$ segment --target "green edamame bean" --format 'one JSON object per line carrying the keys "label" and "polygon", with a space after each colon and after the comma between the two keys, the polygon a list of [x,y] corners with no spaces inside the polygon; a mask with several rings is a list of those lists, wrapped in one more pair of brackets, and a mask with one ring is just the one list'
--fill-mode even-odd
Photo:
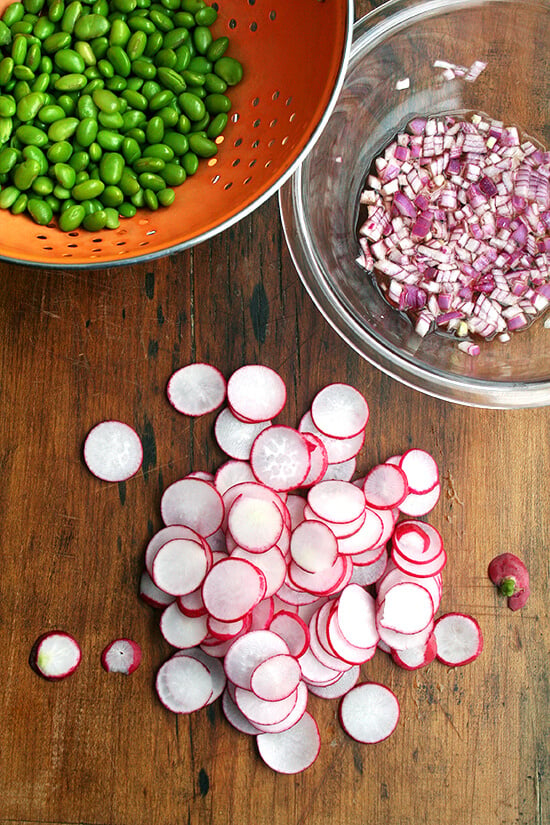
{"label": "green edamame bean", "polygon": [[62,231],[68,232],[76,230],[81,224],[84,219],[85,215],[84,207],[80,204],[74,204],[63,210],[59,217],[59,226]]}
{"label": "green edamame bean", "polygon": [[43,39],[42,48],[48,54],[52,54],[58,51],[58,50],[70,47],[71,41],[71,34],[66,32],[57,31]]}
{"label": "green edamame bean", "polygon": [[141,31],[134,31],[131,35],[126,45],[126,51],[129,58],[132,61],[142,56],[145,50],[147,43],[147,37],[145,33]]}
{"label": "green edamame bean", "polygon": [[104,209],[100,209],[85,215],[82,222],[82,226],[89,231],[100,231],[105,228],[107,217]]}
{"label": "green edamame bean", "polygon": [[12,147],[5,147],[0,150],[0,174],[6,174],[11,171],[17,162],[18,158],[18,151]]}
{"label": "green edamame bean", "polygon": [[86,148],[90,146],[96,139],[98,131],[98,121],[92,117],[86,117],[80,121],[75,133],[76,140],[79,145]]}
{"label": "green edamame bean", "polygon": [[147,117],[144,111],[133,109],[129,109],[122,117],[122,124],[120,128],[122,132],[126,133],[132,129],[139,127],[146,123]]}
{"label": "green edamame bean", "polygon": [[18,140],[23,144],[29,144],[40,147],[45,146],[48,142],[48,134],[38,127],[29,124],[25,124],[20,126],[15,130],[15,134]]}
{"label": "green edamame bean", "polygon": [[112,92],[106,89],[100,89],[93,92],[92,97],[94,103],[98,108],[100,110],[106,113],[111,113],[111,114],[120,110],[120,103],[118,97]]}
{"label": "green edamame bean", "polygon": [[124,218],[129,218],[134,217],[137,211],[136,207],[132,204],[127,201],[120,205],[119,210],[119,214]]}
{"label": "green edamame bean", "polygon": [[39,40],[43,40],[55,32],[55,23],[45,16],[38,17],[38,19],[33,28],[33,33]]}
{"label": "green edamame bean", "polygon": [[174,105],[164,106],[160,111],[159,109],[158,115],[162,118],[165,128],[171,128],[175,127],[178,121],[179,116],[179,112],[178,108]]}
{"label": "green edamame bean", "polygon": [[46,154],[49,161],[53,164],[60,162],[67,162],[71,156],[73,151],[71,143],[65,140],[61,140],[53,143],[47,150]]}
{"label": "green edamame bean", "polygon": [[174,24],[171,18],[165,13],[155,8],[151,8],[149,15],[149,19],[152,21],[156,28],[162,32],[168,32],[174,28]]}
{"label": "green edamame bean", "polygon": [[234,58],[226,56],[223,56],[214,63],[214,73],[217,75],[229,85],[227,86],[234,86],[242,80],[243,74],[243,68],[241,63]]}
{"label": "green edamame bean", "polygon": [[99,112],[98,119],[100,126],[109,130],[120,130],[124,124],[124,120],[122,114],[119,112],[109,113]]}
{"label": "green edamame bean", "polygon": [[41,60],[41,49],[40,45],[36,43],[32,43],[28,49],[25,62],[26,66],[33,74],[39,69]]}
{"label": "green edamame bean", "polygon": [[131,129],[127,132],[125,137],[131,138],[135,140],[140,146],[146,144],[146,137],[144,129],[136,127]]}
{"label": "green edamame bean", "polygon": [[76,41],[74,44],[74,49],[80,56],[83,59],[84,63],[87,67],[91,67],[96,65],[97,61],[96,55],[95,55],[90,43],[86,41]]}
{"label": "green edamame bean", "polygon": [[197,25],[193,31],[192,37],[195,48],[198,53],[205,56],[209,48],[213,42],[213,36],[211,30],[206,26]]}
{"label": "green edamame bean", "polygon": [[84,89],[88,83],[88,79],[84,74],[74,73],[70,73],[61,76],[54,84],[54,86],[57,90],[71,92],[78,91]]}
{"label": "green edamame bean", "polygon": [[0,192],[0,209],[9,209],[13,204],[19,195],[20,194],[19,189],[15,186],[9,186],[4,188]]}
{"label": "green edamame bean", "polygon": [[100,197],[102,204],[106,207],[118,207],[124,200],[124,194],[118,186],[114,185],[107,185]]}
{"label": "green edamame bean", "polygon": [[121,179],[125,164],[124,158],[122,154],[117,152],[104,152],[100,161],[99,168],[100,179],[107,185],[117,185]]}
{"label": "green edamame bean", "polygon": [[178,26],[166,33],[163,42],[164,49],[175,50],[182,45],[188,43],[190,39],[189,31],[187,28]]}
{"label": "green edamame bean", "polygon": [[82,56],[74,49],[67,48],[65,49],[61,49],[55,52],[53,60],[56,67],[62,71],[68,73],[83,73],[86,65]]}
{"label": "green edamame bean", "polygon": [[89,41],[102,36],[106,35],[109,30],[111,25],[107,17],[97,13],[92,13],[81,16],[75,23],[73,31],[76,38],[80,40]]}
{"label": "green edamame bean", "polygon": [[155,54],[153,59],[156,66],[159,67],[164,67],[173,68],[176,66],[177,60],[176,52],[172,49],[162,48]]}
{"label": "green edamame bean", "polygon": [[206,76],[200,73],[191,71],[190,69],[186,69],[180,74],[187,87],[200,87],[204,86],[206,80]]}
{"label": "green edamame bean", "polygon": [[222,111],[212,119],[206,129],[206,135],[210,140],[214,140],[222,134],[226,127],[228,122],[228,115]]}
{"label": "green edamame bean", "polygon": [[205,57],[201,55],[195,55],[191,60],[188,66],[188,70],[202,75],[205,75],[212,72],[213,67],[213,63]]}
{"label": "green edamame bean", "polygon": [[157,81],[166,89],[176,95],[183,93],[186,87],[186,82],[178,72],[174,69],[169,67],[162,66],[157,69]]}
{"label": "green edamame bean", "polygon": [[195,24],[195,20],[193,14],[186,11],[178,11],[174,16],[174,22],[176,26],[183,27],[188,29],[192,29]]}
{"label": "green edamame bean", "polygon": [[72,115],[76,110],[77,93],[72,93],[70,92],[59,95],[57,99],[57,103],[63,108],[65,112],[68,117]]}
{"label": "green edamame bean", "polygon": [[13,126],[13,122],[12,118],[0,117],[0,145],[8,142],[12,136]]}
{"label": "green edamame bean", "polygon": [[42,72],[37,75],[32,83],[31,88],[32,91],[42,92],[46,92],[49,86],[50,82],[50,78],[51,72]]}
{"label": "green edamame bean", "polygon": [[206,96],[204,102],[206,110],[209,114],[216,115],[220,113],[228,113],[231,108],[231,102],[230,98],[222,94],[213,93]]}
{"label": "green edamame bean", "polygon": [[171,148],[176,156],[181,157],[186,154],[189,148],[188,139],[186,135],[175,131],[166,131],[164,139],[164,143]]}
{"label": "green edamame bean", "polygon": [[191,122],[185,114],[181,114],[178,119],[178,121],[175,128],[177,132],[185,135],[190,132],[191,128]]}
{"label": "green edamame bean", "polygon": [[13,117],[16,113],[16,102],[12,95],[0,95],[0,117]]}
{"label": "green edamame bean", "polygon": [[191,14],[192,15],[196,15],[197,12],[204,8],[205,8],[206,4],[204,0],[181,0],[180,6],[182,10]]}
{"label": "green edamame bean", "polygon": [[64,0],[52,0],[49,6],[48,11],[48,17],[52,22],[56,23],[61,21],[65,8]]}
{"label": "green edamame bean", "polygon": [[109,60],[105,58],[100,58],[97,63],[97,68],[101,75],[106,78],[112,78],[115,74],[115,70],[113,66]]}
{"label": "green edamame bean", "polygon": [[189,144],[190,150],[200,157],[203,158],[209,158],[214,156],[218,153],[218,148],[215,142],[207,137],[200,133],[193,133],[189,135]]}
{"label": "green edamame bean", "polygon": [[148,143],[159,143],[163,142],[164,134],[165,130],[163,120],[158,116],[152,116],[148,122],[145,131],[146,139]]}
{"label": "green edamame bean", "polygon": [[132,34],[132,33],[124,19],[114,19],[112,23],[109,35],[109,43],[111,47],[115,46],[122,47],[126,46]]}
{"label": "green edamame bean", "polygon": [[74,134],[80,122],[77,117],[66,117],[58,120],[51,124],[48,129],[47,138],[53,142],[65,141]]}
{"label": "green edamame bean", "polygon": [[14,66],[14,62],[12,57],[7,56],[3,58],[0,62],[0,86],[6,87],[12,78]]}
{"label": "green edamame bean", "polygon": [[97,141],[94,141],[88,149],[89,156],[92,163],[97,163],[100,159],[102,155],[103,151],[102,147],[100,145]]}
{"label": "green edamame bean", "polygon": [[154,31],[147,36],[147,40],[145,48],[142,55],[147,58],[154,58],[163,47],[164,43],[164,37],[162,33],[154,29]]}
{"label": "green edamame bean", "polygon": [[136,0],[112,0],[112,4],[115,9],[124,14],[128,14],[132,12],[136,9],[137,4]]}
{"label": "green edamame bean", "polygon": [[53,168],[53,173],[55,178],[61,186],[69,190],[70,190],[74,187],[76,180],[76,171],[70,164],[64,163],[56,163]]}
{"label": "green edamame bean", "polygon": [[48,169],[48,159],[42,150],[36,146],[26,145],[22,150],[21,155],[23,159],[34,159],[39,165],[39,175],[43,175],[47,173]]}
{"label": "green edamame bean", "polygon": [[179,95],[178,100],[183,112],[191,121],[195,122],[201,120],[205,116],[206,110],[203,101],[195,95],[188,92],[184,92]]}
{"label": "green edamame bean", "polygon": [[164,89],[153,96],[149,102],[149,109],[154,112],[159,112],[163,108],[171,103],[175,100],[175,96],[173,92],[167,89]]}
{"label": "green edamame bean", "polygon": [[175,50],[176,56],[176,64],[174,67],[175,71],[181,72],[185,70],[189,65],[192,58],[192,52],[190,48],[187,44],[183,44]]}
{"label": "green edamame bean", "polygon": [[2,19],[6,26],[11,27],[22,19],[25,13],[25,9],[22,3],[12,3],[6,7],[2,15]]}
{"label": "green edamame bean", "polygon": [[77,107],[77,112],[79,117],[83,119],[89,117],[97,117],[98,109],[91,95],[87,94],[83,94],[78,98]]}
{"label": "green edamame bean", "polygon": [[105,188],[105,183],[101,180],[89,178],[89,179],[81,183],[75,185],[72,190],[72,197],[77,201],[81,201],[98,197],[102,194]]}
{"label": "green edamame bean", "polygon": [[199,9],[194,15],[195,23],[199,26],[205,26],[209,27],[213,25],[216,21],[218,16],[216,9],[210,6]]}
{"label": "green edamame bean", "polygon": [[190,176],[196,173],[198,169],[199,165],[199,159],[197,155],[191,151],[188,151],[182,158],[181,163],[187,174]]}
{"label": "green edamame bean", "polygon": [[136,173],[149,172],[154,173],[159,172],[165,167],[165,161],[161,158],[142,155],[143,156],[134,162],[133,168]]}
{"label": "green edamame bean", "polygon": [[115,45],[108,48],[106,54],[107,59],[110,61],[116,73],[117,74],[122,77],[127,77],[130,75],[132,66],[130,59],[121,45]]}
{"label": "green edamame bean", "polygon": [[150,210],[155,212],[158,208],[158,199],[156,194],[154,190],[150,189],[143,189],[144,197],[144,205]]}
{"label": "green edamame bean", "polygon": [[12,35],[10,28],[5,24],[5,22],[0,20],[0,47],[7,46],[11,43]]}
{"label": "green edamame bean", "polygon": [[62,31],[70,33],[74,31],[75,24],[82,14],[83,10],[82,4],[78,0],[74,0],[66,6],[61,20],[60,27]]}
{"label": "green edamame bean", "polygon": [[122,134],[106,129],[100,129],[98,132],[96,141],[103,150],[110,151],[119,151],[121,147],[124,137]]}
{"label": "green edamame bean", "polygon": [[133,61],[132,66],[133,72],[139,77],[145,80],[150,80],[155,78],[157,70],[155,64],[151,62],[144,57],[141,57]]}
{"label": "green edamame bean", "polygon": [[159,92],[162,88],[159,83],[154,80],[146,80],[143,84],[141,90],[142,94],[146,97],[147,101],[149,102],[153,96]]}
{"label": "green edamame bean", "polygon": [[180,164],[172,163],[166,163],[164,168],[160,173],[167,186],[179,186],[185,181],[187,174],[184,168]]}
{"label": "green edamame bean", "polygon": [[143,150],[143,158],[155,158],[163,160],[165,163],[171,161],[174,157],[174,151],[167,143],[165,143],[148,146]]}
{"label": "green edamame bean", "polygon": [[84,150],[80,150],[73,153],[69,160],[70,164],[75,170],[77,174],[87,169],[90,163],[90,158],[89,153]]}
{"label": "green edamame bean", "polygon": [[166,186],[164,179],[159,175],[149,172],[143,172],[138,175],[138,180],[141,186],[145,189],[149,189],[155,192],[160,191]]}
{"label": "green edamame bean", "polygon": [[214,63],[226,54],[229,44],[229,38],[225,36],[221,36],[212,41],[206,52],[206,56],[208,60]]}
{"label": "green edamame bean", "polygon": [[29,67],[25,65],[14,65],[13,76],[19,81],[26,81],[30,83],[34,80],[35,76],[33,71]]}
{"label": "green edamame bean", "polygon": [[40,173],[40,166],[39,162],[32,158],[28,158],[15,166],[13,173],[13,182],[16,188],[21,191],[29,189],[34,181]]}
{"label": "green edamame bean", "polygon": [[39,175],[34,181],[31,187],[32,191],[38,195],[42,197],[46,197],[52,193],[54,188],[54,184],[51,178],[45,175]]}
{"label": "green edamame bean", "polygon": [[13,215],[22,214],[26,210],[28,199],[28,195],[25,193],[20,193],[18,197],[15,201],[11,208],[11,211]]}
{"label": "green edamame bean", "polygon": [[107,207],[105,208],[106,218],[106,229],[114,229],[118,228],[120,224],[119,219],[118,209]]}
{"label": "green edamame bean", "polygon": [[[144,194],[144,190],[140,187],[139,191],[135,195],[131,196],[130,201],[136,208],[140,208],[144,207],[145,203]],[[0,197],[1,199],[1,192]]]}
{"label": "green edamame bean", "polygon": [[152,21],[143,17],[137,15],[133,15],[127,19],[128,24],[129,28],[133,31],[143,31],[146,35],[150,35],[156,31],[156,27]]}
{"label": "green edamame bean", "polygon": [[138,192],[140,188],[140,185],[138,181],[137,176],[133,171],[125,167],[118,185],[125,196],[130,197]]}
{"label": "green edamame bean", "polygon": [[24,63],[27,54],[28,42],[26,37],[21,34],[17,34],[12,43],[11,56],[14,62],[14,65],[20,65]]}
{"label": "green edamame bean", "polygon": [[134,139],[128,136],[124,138],[121,147],[121,152],[127,164],[133,164],[141,155],[141,151],[139,143]]}

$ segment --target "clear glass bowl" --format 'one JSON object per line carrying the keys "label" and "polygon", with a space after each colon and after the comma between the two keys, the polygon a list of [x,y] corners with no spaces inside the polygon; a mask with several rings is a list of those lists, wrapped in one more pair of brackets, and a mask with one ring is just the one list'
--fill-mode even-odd
{"label": "clear glass bowl", "polygon": [[[314,302],[336,331],[367,360],[401,382],[436,397],[468,405],[509,409],[550,404],[550,332],[540,318],[526,330],[515,334],[509,342],[482,342],[480,355],[472,357],[458,350],[456,341],[435,332],[422,338],[415,333],[409,320],[388,306],[357,259],[360,251],[357,236],[359,199],[372,158],[415,116],[477,110],[518,129],[550,148],[550,0],[391,0],[356,23],[351,55],[343,90],[319,141],[304,163],[280,192],[280,206],[286,238],[296,267]],[[442,70],[433,67],[437,59],[468,67],[477,59],[488,65],[475,82],[442,79]],[[409,79],[409,89],[396,90],[397,81]]]}

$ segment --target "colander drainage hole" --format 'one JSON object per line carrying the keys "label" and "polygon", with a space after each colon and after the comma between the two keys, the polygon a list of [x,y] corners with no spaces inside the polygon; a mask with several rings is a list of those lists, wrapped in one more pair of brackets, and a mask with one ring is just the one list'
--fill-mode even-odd
{"label": "colander drainage hole", "polygon": [[275,20],[277,15],[275,10],[272,10],[269,15],[269,19],[272,21],[274,21]]}

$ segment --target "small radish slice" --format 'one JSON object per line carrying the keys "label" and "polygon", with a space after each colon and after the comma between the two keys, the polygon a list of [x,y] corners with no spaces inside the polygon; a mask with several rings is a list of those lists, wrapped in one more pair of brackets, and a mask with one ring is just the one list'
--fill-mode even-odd
{"label": "small radish slice", "polygon": [[253,552],[260,553],[274,546],[281,535],[284,523],[280,509],[274,501],[264,500],[241,494],[232,504],[228,514],[228,528],[237,544],[246,550]]}
{"label": "small radish slice", "polygon": [[336,480],[351,481],[354,475],[356,469],[357,461],[356,456],[343,462],[328,464],[324,474],[320,480]]}
{"label": "small radish slice", "polygon": [[232,414],[231,410],[227,406],[217,415],[214,427],[214,434],[219,447],[231,458],[245,461],[249,459],[252,446],[257,435],[271,425],[270,421],[258,423],[249,423],[241,421]]}
{"label": "small radish slice", "polygon": [[178,606],[182,613],[190,617],[194,617],[203,615],[207,613],[202,597],[202,588],[198,587],[196,590],[189,593],[178,596],[177,599]]}
{"label": "small radish slice", "polygon": [[104,669],[109,672],[121,673],[127,675],[131,674],[138,668],[141,661],[142,653],[141,648],[135,641],[125,638],[121,638],[113,641],[105,647],[101,655],[101,663]]}
{"label": "small radish slice", "polygon": [[355,584],[348,584],[342,591],[338,599],[336,611],[336,620],[341,633],[349,644],[359,648],[368,648],[377,644],[379,636],[376,626],[376,604],[372,595],[359,585]]}
{"label": "small radish slice", "polygon": [[202,363],[193,363],[185,366],[174,372],[167,383],[167,396],[170,403],[178,412],[190,416],[198,416],[209,413],[217,409],[224,402],[226,394],[226,380],[218,369],[208,364]]}
{"label": "small radish slice", "polygon": [[441,551],[443,544],[440,534],[434,528],[421,522],[407,520],[397,523],[392,539],[392,549],[407,561],[419,564],[431,562],[438,556]]}
{"label": "small radish slice", "polygon": [[290,518],[290,528],[293,530],[304,521],[304,511],[306,504],[306,500],[302,496],[294,494],[289,494],[286,501],[286,505]]}
{"label": "small radish slice", "polygon": [[426,644],[406,650],[399,651],[393,650],[391,654],[394,661],[397,665],[407,670],[415,670],[426,666],[432,662],[436,657],[437,647],[435,636],[432,632]]}
{"label": "small radish slice", "polygon": [[394,693],[386,686],[376,683],[363,683],[352,688],[340,701],[339,714],[342,726],[348,735],[357,741],[363,743],[376,743],[382,741],[390,736],[396,728],[400,713],[399,703]]}
{"label": "small radish slice", "polygon": [[376,466],[369,471],[365,478],[363,489],[367,505],[379,509],[391,509],[400,505],[408,495],[408,487],[406,475],[398,466],[385,463]]}
{"label": "small radish slice", "polygon": [[204,542],[176,538],[165,543],[158,551],[152,564],[152,578],[157,587],[174,596],[179,596],[189,594],[196,590],[202,583],[206,574],[212,565],[212,554],[208,545]]}
{"label": "small radish slice", "polygon": [[263,661],[272,656],[289,653],[289,648],[283,639],[275,633],[269,630],[250,631],[233,642],[225,655],[224,666],[227,677],[234,685],[250,690],[250,679],[255,668]]}
{"label": "small radish slice", "polygon": [[330,480],[321,482],[308,490],[307,501],[314,513],[323,520],[343,524],[347,524],[361,518],[365,509],[365,497],[363,491],[351,483],[337,480]]}
{"label": "small radish slice", "polygon": [[281,774],[297,774],[309,768],[315,761],[319,753],[321,742],[317,724],[313,717],[306,711],[298,722],[292,727],[285,731],[278,733],[262,733],[256,736],[259,754],[266,765]]}
{"label": "small radish slice", "polygon": [[232,640],[247,630],[250,624],[249,613],[246,616],[238,620],[231,622],[223,622],[216,619],[211,616],[207,616],[207,627],[209,635],[221,641],[225,641]]}
{"label": "small radish slice", "polygon": [[356,684],[360,675],[360,665],[355,665],[348,670],[342,673],[335,682],[326,686],[321,686],[310,684],[308,688],[312,694],[321,698],[331,699],[340,698],[349,692]]}
{"label": "small radish slice", "polygon": [[266,578],[260,569],[247,560],[230,557],[219,562],[211,568],[206,576],[202,586],[202,595],[205,606],[210,614],[221,621],[234,621],[241,618],[256,606],[264,597],[266,593]]}
{"label": "small radish slice", "polygon": [[375,584],[384,574],[388,560],[387,554],[384,550],[379,558],[373,562],[365,565],[354,565],[350,583],[355,583],[365,587]]}
{"label": "small radish slice", "polygon": [[276,701],[285,699],[296,691],[301,678],[301,670],[296,658],[288,654],[279,654],[268,658],[258,664],[252,673],[250,683],[252,692],[262,699],[268,701]]}
{"label": "small radish slice", "polygon": [[355,520],[347,522],[337,522],[322,518],[307,503],[304,512],[304,516],[305,520],[320,521],[327,525],[338,540],[350,537],[354,535],[360,530],[366,519],[366,507]]}
{"label": "small radish slice", "polygon": [[338,552],[347,555],[355,555],[372,549],[378,546],[381,542],[383,535],[384,527],[383,522],[378,513],[367,507],[364,512],[364,519],[362,524],[358,530],[354,531],[351,535],[344,537],[338,539]]}
{"label": "small radish slice", "polygon": [[160,621],[160,631],[166,642],[174,647],[179,649],[195,647],[203,642],[208,633],[206,614],[198,616],[188,616],[182,613],[176,601],[164,608]]}
{"label": "small radish slice", "polygon": [[319,598],[319,594],[310,593],[297,587],[292,584],[287,575],[287,578],[276,594],[281,601],[289,606],[309,605],[316,602]]}
{"label": "small radish slice", "polygon": [[161,547],[168,541],[175,539],[187,539],[201,542],[201,538],[197,532],[186,526],[182,525],[170,525],[159,530],[152,536],[147,545],[145,552],[145,568],[151,577],[153,567],[154,559]]}
{"label": "small radish slice", "polygon": [[196,647],[174,653],[174,657],[186,655],[199,661],[208,669],[212,678],[212,695],[206,704],[212,704],[221,695],[225,688],[227,681],[222,663],[216,658],[203,651],[201,648]]}
{"label": "small radish slice", "polygon": [[350,644],[343,634],[339,626],[337,612],[332,608],[326,629],[328,642],[335,654],[348,664],[353,665],[360,665],[366,663],[375,655],[379,636],[376,631],[376,644],[366,648],[360,647]]}
{"label": "small radish slice", "polygon": [[332,566],[329,567],[315,573],[306,572],[303,568],[298,566],[295,562],[291,562],[288,568],[289,581],[296,587],[313,594],[320,595],[328,595],[336,588],[343,585],[347,570],[345,561],[347,557],[337,556]]}
{"label": "small radish slice", "polygon": [[357,662],[349,662],[345,660],[335,652],[330,643],[328,636],[328,624],[334,604],[329,601],[320,608],[316,615],[312,616],[309,624],[310,632],[310,648],[312,653],[324,666],[334,670],[342,671],[347,669]]}
{"label": "small radish slice", "polygon": [[235,694],[234,698],[237,705],[244,714],[253,724],[266,725],[271,725],[280,723],[289,715],[295,706],[297,701],[297,690],[285,698],[274,701],[268,701],[260,698],[250,690],[245,689],[237,686],[235,689]]}
{"label": "small radish slice", "polygon": [[361,431],[358,435],[353,436],[349,438],[332,438],[321,432],[315,425],[309,411],[301,418],[298,429],[301,433],[310,433],[319,437],[326,449],[327,453],[328,462],[334,464],[346,461],[358,455],[364,444],[365,438],[365,430]]}
{"label": "small radish slice", "polygon": [[113,420],[107,420],[95,425],[89,432],[84,442],[83,453],[84,460],[91,473],[101,480],[112,482],[122,482],[135,475],[142,465],[143,457],[143,449],[141,441],[135,430],[124,422]]}
{"label": "small radish slice", "polygon": [[266,595],[252,610],[249,615],[250,617],[250,630],[261,630],[268,629],[273,617],[275,611],[274,604],[274,598]]}
{"label": "small radish slice", "polygon": [[208,471],[200,470],[196,470],[187,474],[184,478],[196,478],[209,483],[214,483],[214,474]]}
{"label": "small radish slice", "polygon": [[169,710],[175,713],[191,713],[207,705],[213,695],[213,679],[210,671],[202,662],[190,655],[176,654],[161,665],[157,673],[155,684],[157,694],[162,704]]}
{"label": "small radish slice", "polygon": [[227,395],[228,403],[235,415],[245,420],[253,422],[263,422],[271,419],[280,413],[286,402],[286,386],[279,374],[272,369],[264,365],[250,364],[237,369],[230,377],[227,386]]}
{"label": "small radish slice", "polygon": [[401,512],[409,516],[418,517],[426,514],[433,510],[439,500],[441,490],[441,486],[438,482],[434,488],[426,493],[420,494],[410,492],[404,500],[400,503],[399,508]]}
{"label": "small radish slice", "polygon": [[308,686],[304,681],[300,681],[296,693],[296,702],[290,713],[279,722],[271,724],[257,724],[259,732],[270,733],[279,733],[288,730],[300,720],[306,711],[308,699]]}
{"label": "small radish slice", "polygon": [[310,455],[308,447],[303,437],[295,430],[286,426],[272,425],[257,436],[251,449],[250,458],[251,467],[257,479],[277,491],[284,491],[299,487],[306,477],[310,468]]}
{"label": "small radish slice", "polygon": [[385,627],[377,622],[377,628],[379,632],[381,640],[387,645],[390,651],[393,650],[402,651],[418,647],[426,644],[433,630],[434,624],[432,620],[424,629],[417,633],[404,633],[391,629]]}
{"label": "small radish slice", "polygon": [[54,681],[60,680],[72,674],[80,664],[81,658],[81,649],[75,638],[70,634],[64,631],[55,630],[45,633],[38,638],[32,648],[30,659],[31,667],[46,679]]}
{"label": "small radish slice", "polygon": [[377,598],[379,602],[383,600],[387,591],[392,587],[403,582],[407,582],[419,584],[428,591],[432,600],[434,615],[439,606],[441,595],[441,586],[438,576],[420,578],[405,573],[389,562],[387,566],[387,570],[384,576],[377,584]]}
{"label": "small radish slice", "polygon": [[352,386],[341,383],[334,383],[326,386],[317,393],[311,405],[311,414],[314,424],[321,432],[330,437],[344,439],[356,436],[364,430],[369,417],[369,407],[363,395]]}
{"label": "small radish slice", "polygon": [[219,467],[214,476],[214,483],[217,490],[222,496],[230,488],[239,483],[251,481],[254,482],[255,478],[248,461],[233,459],[229,459]]}
{"label": "small radish slice", "polygon": [[162,608],[173,602],[175,597],[166,593],[156,586],[146,569],[141,572],[139,588],[139,594],[141,599],[150,606],[154,608]]}
{"label": "small radish slice", "polygon": [[443,663],[453,667],[468,664],[479,656],[483,648],[483,636],[478,622],[471,616],[456,612],[444,614],[436,621],[434,631],[437,648],[437,658]]}
{"label": "small radish slice", "polygon": [[428,492],[434,488],[439,482],[439,468],[434,458],[426,451],[418,448],[414,448],[405,452],[401,457],[399,464],[407,479],[410,492],[417,494],[423,494]]}
{"label": "small radish slice", "polygon": [[281,637],[287,645],[291,655],[297,658],[303,655],[309,644],[309,630],[307,625],[303,618],[296,614],[283,609],[277,612],[273,617],[269,625],[269,629]]}
{"label": "small radish slice", "polygon": [[338,543],[334,534],[327,525],[319,521],[305,520],[292,532],[290,543],[290,551],[293,561],[306,572],[317,573],[332,567],[336,561],[338,553]]}
{"label": "small radish slice", "polygon": [[446,551],[442,548],[440,552],[432,561],[425,563],[415,563],[409,561],[399,554],[394,552],[392,547],[392,559],[396,566],[403,572],[418,578],[430,578],[440,573],[443,569],[447,560]]}
{"label": "small radish slice", "polygon": [[302,436],[308,447],[310,459],[310,468],[306,477],[302,482],[302,486],[307,487],[312,485],[322,480],[329,466],[327,450],[321,439],[317,436],[311,433],[302,433]]}
{"label": "small radish slice", "polygon": [[417,634],[426,628],[433,618],[434,605],[429,592],[421,585],[411,582],[403,582],[394,585],[388,589],[378,606],[377,625],[403,634]]}
{"label": "small radish slice", "polygon": [[160,506],[162,518],[166,526],[175,525],[186,525],[204,537],[210,536],[218,530],[222,523],[224,515],[224,507],[222,497],[212,484],[198,478],[183,478],[169,485],[162,494]]}
{"label": "small radish slice", "polygon": [[240,547],[235,548],[231,554],[231,558],[238,558],[248,560],[263,573],[266,581],[266,591],[263,599],[273,596],[279,589],[285,580],[287,569],[286,561],[283,555],[276,545],[261,553],[255,553],[245,550]]}
{"label": "small radish slice", "polygon": [[230,725],[240,732],[249,735],[255,735],[259,733],[259,729],[251,723],[238,707],[231,696],[230,692],[226,688],[222,695],[222,710],[226,719]]}
{"label": "small radish slice", "polygon": [[309,647],[304,654],[299,658],[299,662],[302,672],[302,677],[308,685],[313,684],[317,686],[327,686],[336,682],[342,673],[350,667],[341,663],[340,669],[331,668],[325,665],[315,656]]}

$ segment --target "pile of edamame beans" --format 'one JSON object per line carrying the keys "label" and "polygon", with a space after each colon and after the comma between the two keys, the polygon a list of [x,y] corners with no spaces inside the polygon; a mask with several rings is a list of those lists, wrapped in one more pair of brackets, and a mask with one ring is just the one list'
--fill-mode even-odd
{"label": "pile of edamame beans", "polygon": [[229,39],[223,36],[214,37],[211,29],[218,12],[202,0],[40,0],[18,0],[5,9],[0,24],[0,207],[16,214],[27,213],[39,226],[55,222],[62,231],[115,229],[121,218],[132,217],[140,207],[152,210],[172,205],[175,195],[174,189],[197,171],[201,159],[214,157],[218,148],[216,141],[226,126],[231,105],[227,90],[242,80],[242,63],[227,54]]}

